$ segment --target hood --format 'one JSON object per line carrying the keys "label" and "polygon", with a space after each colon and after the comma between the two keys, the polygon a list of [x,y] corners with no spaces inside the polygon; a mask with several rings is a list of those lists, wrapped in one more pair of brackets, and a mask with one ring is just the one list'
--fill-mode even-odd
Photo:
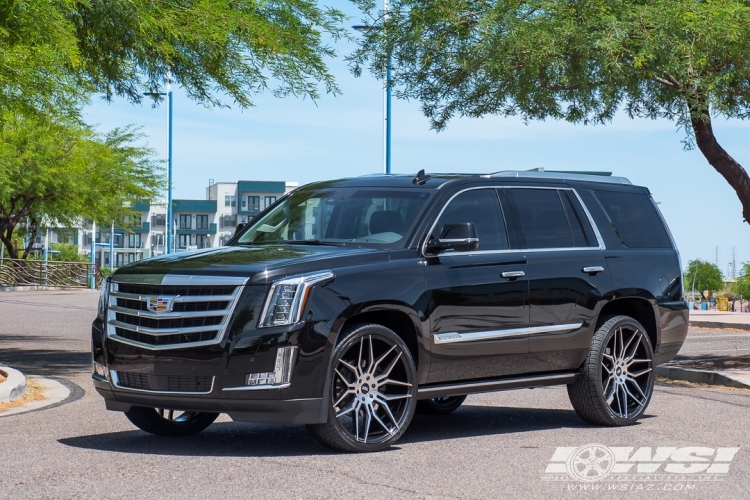
{"label": "hood", "polygon": [[327,246],[281,245],[232,246],[183,252],[141,260],[120,268],[113,275],[113,279],[127,275],[150,275],[151,279],[165,275],[226,276],[247,277],[254,281],[266,281],[267,279],[358,264],[389,260],[389,250]]}

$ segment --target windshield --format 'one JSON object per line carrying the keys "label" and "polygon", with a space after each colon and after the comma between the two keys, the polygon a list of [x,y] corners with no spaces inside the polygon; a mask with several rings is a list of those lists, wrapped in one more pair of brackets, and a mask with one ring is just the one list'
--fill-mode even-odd
{"label": "windshield", "polygon": [[344,188],[327,188],[318,186],[299,189],[278,201],[270,210],[251,222],[235,244],[303,243],[312,244],[333,244],[345,246],[369,246],[379,248],[401,248],[423,210],[430,192],[412,189]]}

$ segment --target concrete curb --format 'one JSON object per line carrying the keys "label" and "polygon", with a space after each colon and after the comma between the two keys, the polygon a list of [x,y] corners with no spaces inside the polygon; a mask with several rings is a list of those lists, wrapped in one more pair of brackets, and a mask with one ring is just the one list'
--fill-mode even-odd
{"label": "concrete curb", "polygon": [[702,321],[692,321],[692,319],[689,323],[690,326],[702,328],[721,329],[725,329],[729,328],[734,329],[746,330],[750,331],[750,324],[726,323],[722,322]]}
{"label": "concrete curb", "polygon": [[6,366],[0,366],[0,371],[6,376],[7,380],[0,385],[0,402],[5,403],[13,401],[20,398],[26,390],[26,377],[19,371]]}
{"label": "concrete curb", "polygon": [[750,389],[750,380],[724,372],[711,371],[686,368],[670,365],[662,365],[656,367],[655,372],[658,376],[675,380],[679,380],[698,383],[736,388]]}

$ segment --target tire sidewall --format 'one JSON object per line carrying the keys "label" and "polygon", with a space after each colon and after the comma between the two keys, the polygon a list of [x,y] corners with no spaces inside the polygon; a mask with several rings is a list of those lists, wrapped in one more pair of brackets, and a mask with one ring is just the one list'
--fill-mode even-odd
{"label": "tire sidewall", "polygon": [[[633,425],[644,414],[650,403],[651,398],[653,394],[654,380],[654,363],[653,346],[645,328],[636,320],[626,316],[615,318],[618,320],[605,332],[597,331],[597,335],[602,334],[606,336],[601,344],[601,348],[597,354],[597,365],[596,374],[597,392],[600,402],[606,410],[613,424],[620,426]],[[645,343],[650,362],[648,366],[651,369],[646,394],[647,398],[645,403],[639,412],[626,419],[617,416],[613,414],[609,406],[604,398],[602,383],[601,384],[603,370],[602,363],[605,349],[617,330],[624,326],[630,326],[636,328],[643,333],[642,342]]]}
{"label": "tire sidewall", "polygon": [[[389,329],[380,325],[371,324],[353,327],[335,348],[332,355],[331,372],[331,388],[328,401],[328,423],[334,427],[340,436],[352,450],[366,452],[377,451],[387,448],[401,437],[409,425],[414,415],[417,399],[416,366],[409,350],[405,343],[399,336]],[[383,442],[370,444],[360,442],[352,438],[349,434],[341,425],[335,415],[333,404],[335,396],[333,388],[334,384],[335,370],[342,355],[361,340],[365,336],[370,336],[374,339],[384,340],[397,344],[406,362],[411,385],[410,389],[412,396],[409,400],[406,418],[398,431],[389,439]]]}

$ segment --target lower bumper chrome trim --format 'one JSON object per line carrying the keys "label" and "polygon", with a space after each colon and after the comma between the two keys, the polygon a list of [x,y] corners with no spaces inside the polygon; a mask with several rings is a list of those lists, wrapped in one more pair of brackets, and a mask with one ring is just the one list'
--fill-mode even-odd
{"label": "lower bumper chrome trim", "polygon": [[171,391],[143,389],[132,388],[120,385],[117,371],[110,370],[110,374],[113,386],[118,390],[129,391],[140,393],[152,394],[175,395],[205,395],[210,394],[213,390],[215,379],[215,375],[211,380],[211,386],[208,391]]}

